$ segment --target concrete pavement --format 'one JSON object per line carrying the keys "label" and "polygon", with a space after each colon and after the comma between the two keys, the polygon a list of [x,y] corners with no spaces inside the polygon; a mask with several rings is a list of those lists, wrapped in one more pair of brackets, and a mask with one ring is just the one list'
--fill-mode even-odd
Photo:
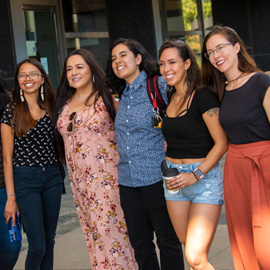
{"label": "concrete pavement", "polygon": [[[66,182],[67,194],[63,195],[62,203],[56,238],[54,268],[56,270],[91,270],[91,265],[90,260],[84,239],[83,234],[78,221],[73,202],[68,181],[67,179]],[[223,207],[219,223],[215,237],[209,253],[209,260],[216,270],[233,270],[234,268],[231,253],[229,240],[227,230],[225,212]],[[14,268],[14,270],[23,270],[27,249],[27,244],[26,235],[23,233],[23,246],[17,263]],[[189,270],[189,265],[185,262],[185,269]],[[223,160],[221,164],[223,168]]]}

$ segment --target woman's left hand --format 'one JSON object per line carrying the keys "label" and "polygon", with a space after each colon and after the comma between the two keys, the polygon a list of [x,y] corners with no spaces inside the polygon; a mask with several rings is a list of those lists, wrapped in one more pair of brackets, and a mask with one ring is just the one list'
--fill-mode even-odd
{"label": "woman's left hand", "polygon": [[168,185],[169,189],[176,190],[178,190],[184,187],[192,185],[197,182],[197,180],[194,175],[193,173],[180,173],[175,177],[171,179],[168,183]]}

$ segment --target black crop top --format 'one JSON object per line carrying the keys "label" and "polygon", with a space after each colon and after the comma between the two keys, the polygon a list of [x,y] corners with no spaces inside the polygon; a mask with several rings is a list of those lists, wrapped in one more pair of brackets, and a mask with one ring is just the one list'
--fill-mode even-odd
{"label": "black crop top", "polygon": [[[13,164],[13,166],[43,166],[51,164],[58,161],[57,160],[56,154],[54,146],[54,139],[53,126],[50,118],[47,113],[42,117],[43,118],[38,119],[35,127],[27,132],[28,133],[21,138],[18,138],[15,134],[14,139]],[[1,122],[11,126],[12,116],[13,118],[14,109],[9,105],[7,105],[3,113],[2,117]]]}
{"label": "black crop top", "polygon": [[270,127],[268,118],[263,107],[263,103],[266,91],[270,85],[270,78],[267,74],[261,73],[256,73],[242,86],[234,90],[226,91],[220,107],[220,122],[228,137],[229,143],[236,144],[243,144],[261,141],[270,140]]}
{"label": "black crop top", "polygon": [[219,107],[219,103],[215,94],[207,88],[202,88],[195,91],[194,95],[186,114],[176,117],[171,117],[165,116],[163,120],[162,131],[167,143],[167,149],[166,156],[177,159],[192,158],[204,158],[212,148],[214,144],[213,140],[203,119],[202,116],[205,112],[213,108]]}

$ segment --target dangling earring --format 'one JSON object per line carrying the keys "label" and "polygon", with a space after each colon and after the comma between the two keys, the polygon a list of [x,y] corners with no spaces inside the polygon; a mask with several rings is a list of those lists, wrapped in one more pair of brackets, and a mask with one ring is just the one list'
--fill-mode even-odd
{"label": "dangling earring", "polygon": [[22,102],[24,102],[24,97],[22,89],[20,89],[20,97]]}
{"label": "dangling earring", "polygon": [[117,103],[119,100],[120,100],[119,95],[120,94],[116,93],[114,98]]}
{"label": "dangling earring", "polygon": [[41,85],[40,93],[42,101],[44,101],[44,94],[43,85]]}
{"label": "dangling earring", "polygon": [[95,83],[95,78],[93,74],[92,79],[94,85]]}
{"label": "dangling earring", "polygon": [[190,82],[188,81],[186,81],[186,86],[190,86]]}
{"label": "dangling earring", "polygon": [[167,90],[168,92],[172,90],[173,88],[173,86],[167,85]]}

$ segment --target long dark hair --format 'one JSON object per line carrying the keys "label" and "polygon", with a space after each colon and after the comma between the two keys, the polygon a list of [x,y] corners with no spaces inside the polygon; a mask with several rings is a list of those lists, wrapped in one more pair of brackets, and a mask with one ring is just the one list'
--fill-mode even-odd
{"label": "long dark hair", "polygon": [[40,88],[37,102],[40,108],[46,111],[53,122],[54,121],[53,114],[53,109],[55,98],[54,91],[47,74],[44,68],[38,60],[30,58],[32,59],[26,59],[20,62],[17,66],[15,74],[14,84],[12,92],[12,101],[11,106],[14,106],[14,115],[12,121],[12,125],[16,122],[14,130],[17,137],[21,137],[27,133],[31,129],[36,125],[36,120],[32,116],[30,112],[28,104],[26,99],[22,103],[20,95],[20,88],[17,76],[20,68],[23,64],[28,63],[33,65],[38,68],[39,71],[44,79],[43,87],[44,95],[44,101],[42,101],[40,93]]}
{"label": "long dark hair", "polygon": [[10,100],[8,93],[8,91],[6,89],[6,83],[4,79],[0,78],[0,118],[1,116],[3,111],[7,103],[8,104]]}
{"label": "long dark hair", "polygon": [[126,81],[123,79],[118,78],[114,73],[112,67],[112,50],[119,44],[123,44],[128,47],[129,50],[133,53],[136,58],[139,53],[143,57],[139,66],[140,71],[144,70],[148,76],[159,75],[160,75],[159,69],[159,65],[158,64],[145,49],[142,44],[137,41],[132,39],[122,38],[117,38],[111,45],[109,49],[109,53],[107,61],[107,66],[106,70],[107,78],[107,85],[112,89],[113,93],[117,93],[120,97],[126,85]]}
{"label": "long dark hair", "polygon": [[204,55],[207,51],[206,46],[207,41],[213,36],[217,34],[223,35],[228,41],[234,45],[239,42],[240,46],[240,50],[238,54],[238,68],[241,72],[246,73],[260,72],[261,70],[257,67],[255,62],[252,58],[248,53],[244,44],[244,43],[235,30],[227,26],[215,25],[205,38],[203,43],[202,54],[202,78],[205,84],[213,88],[214,92],[218,95],[220,102],[222,99],[224,94],[225,88],[225,83],[226,79],[225,75],[213,66],[210,62]]}
{"label": "long dark hair", "polygon": [[93,90],[91,94],[90,93],[85,102],[86,106],[91,97],[95,94],[95,103],[99,96],[102,97],[107,110],[111,117],[114,121],[115,115],[115,110],[113,104],[111,93],[108,88],[106,88],[105,78],[105,74],[96,61],[92,53],[85,49],[78,49],[71,52],[65,59],[60,82],[59,86],[57,90],[56,101],[56,112],[66,104],[68,100],[70,100],[75,93],[76,89],[70,86],[66,75],[67,73],[67,62],[70,57],[76,55],[80,55],[85,61],[89,67],[91,71],[92,75],[95,79],[93,83]]}
{"label": "long dark hair", "polygon": [[[71,52],[66,58],[64,62],[60,83],[58,88],[56,97],[55,114],[55,127],[57,124],[57,119],[60,113],[61,109],[67,102],[67,101],[71,99],[74,94],[76,89],[70,86],[67,77],[67,61],[71,56],[78,55],[82,57],[90,68],[92,75],[95,79],[93,83],[93,90],[91,94],[90,93],[85,102],[86,106],[91,97],[95,95],[95,105],[97,100],[101,96],[108,112],[113,121],[115,118],[115,113],[116,115],[115,109],[113,105],[112,95],[110,91],[106,86],[106,81],[105,74],[96,61],[92,53],[85,49],[78,49]],[[62,161],[64,161],[64,146],[62,138],[56,128],[56,137],[58,148],[60,155]]]}
{"label": "long dark hair", "polygon": [[[178,40],[176,41],[166,40],[162,45],[159,50],[159,57],[160,59],[161,55],[165,49],[172,48],[176,48],[178,51],[179,57],[183,59],[184,63],[187,59],[191,59],[191,63],[189,69],[187,70],[187,74],[185,79],[187,87],[187,90],[181,105],[185,103],[188,98],[192,93],[194,91],[198,89],[203,85],[201,77],[200,70],[199,66],[198,66],[195,54],[191,49],[185,42]],[[170,101],[172,97],[176,90],[173,86],[171,90],[172,91],[168,91],[168,101]]]}

